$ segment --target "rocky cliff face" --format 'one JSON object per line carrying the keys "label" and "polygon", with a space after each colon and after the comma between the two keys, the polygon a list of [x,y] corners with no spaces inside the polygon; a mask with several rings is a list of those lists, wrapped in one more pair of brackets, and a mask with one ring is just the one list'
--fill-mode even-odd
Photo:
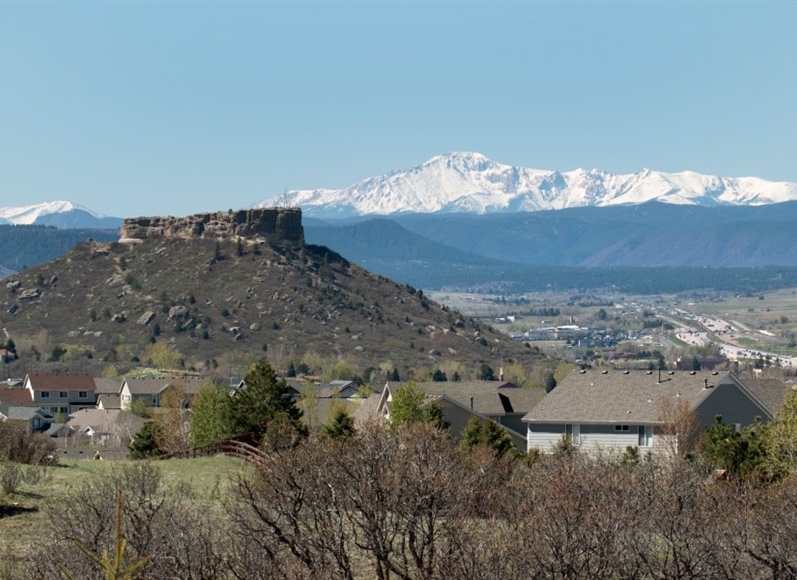
{"label": "rocky cliff face", "polygon": [[268,208],[202,214],[184,217],[142,217],[126,219],[121,229],[121,240],[141,240],[155,237],[178,238],[186,239],[193,238],[232,238],[238,236],[250,238],[261,237],[274,241],[302,242],[304,239],[300,208]]}

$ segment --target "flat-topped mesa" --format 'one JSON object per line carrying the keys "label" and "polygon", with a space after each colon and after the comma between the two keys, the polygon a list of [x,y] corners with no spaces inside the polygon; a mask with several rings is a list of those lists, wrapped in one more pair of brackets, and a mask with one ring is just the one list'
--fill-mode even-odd
{"label": "flat-topped mesa", "polygon": [[301,218],[301,208],[268,208],[199,214],[183,217],[142,217],[125,219],[121,232],[121,241],[141,240],[158,237],[187,239],[194,238],[233,238],[238,236],[249,238],[263,237],[271,241],[303,242],[303,228]]}

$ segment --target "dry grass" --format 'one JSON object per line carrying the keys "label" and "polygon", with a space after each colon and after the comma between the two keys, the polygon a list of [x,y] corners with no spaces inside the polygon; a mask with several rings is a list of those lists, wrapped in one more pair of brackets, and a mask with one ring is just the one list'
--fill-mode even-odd
{"label": "dry grass", "polygon": [[[48,477],[36,484],[23,484],[17,493],[7,496],[0,495],[0,579],[13,578],[14,564],[23,557],[29,545],[37,540],[46,529],[57,524],[49,519],[47,507],[51,502],[65,501],[73,490],[78,488],[93,477],[105,474],[129,462],[78,460],[67,460],[50,469]],[[164,483],[168,486],[173,485],[188,486],[195,501],[208,505],[219,505],[217,500],[226,490],[233,475],[249,468],[234,458],[218,456],[192,459],[170,459],[154,463],[162,470]]]}

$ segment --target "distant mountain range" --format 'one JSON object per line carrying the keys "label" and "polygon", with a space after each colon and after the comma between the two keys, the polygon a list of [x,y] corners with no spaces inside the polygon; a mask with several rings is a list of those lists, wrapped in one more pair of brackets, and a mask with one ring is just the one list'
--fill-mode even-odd
{"label": "distant mountain range", "polygon": [[[426,289],[489,288],[538,289],[540,284],[561,287],[594,287],[596,271],[604,271],[598,281],[618,285],[634,274],[617,269],[659,268],[667,273],[674,268],[704,269],[707,276],[682,281],[691,288],[718,286],[709,270],[770,267],[797,269],[797,240],[792,229],[797,217],[797,201],[757,207],[715,207],[683,206],[652,202],[635,206],[590,207],[540,212],[487,215],[455,214],[414,214],[386,217],[366,217],[337,220],[304,219],[307,242],[326,246],[372,271]],[[651,272],[643,292],[666,289],[660,274]],[[751,287],[758,282],[747,280],[736,286],[739,279],[736,273],[725,287]],[[747,272],[740,275],[764,278],[770,274]],[[680,283],[669,288],[681,288]]]}
{"label": "distant mountain range", "polygon": [[55,201],[31,205],[0,208],[0,224],[27,225],[45,225],[65,229],[80,229],[84,228],[99,229],[118,229],[122,222],[122,218],[104,216],[85,207],[66,201]]}
{"label": "distant mountain range", "polygon": [[[614,175],[598,170],[560,173],[500,165],[477,153],[454,153],[434,158],[414,169],[364,180],[345,190],[291,191],[256,205],[301,206],[307,242],[328,247],[374,272],[425,289],[475,287],[530,288],[541,281],[541,272],[547,268],[544,284],[579,284],[578,273],[552,269],[572,268],[788,268],[797,269],[797,240],[792,231],[797,218],[797,184],[771,182],[756,178],[719,178],[689,172],[670,174],[646,170],[630,175]],[[122,220],[103,216],[68,201],[12,208],[0,208],[0,219],[15,224],[41,224],[73,229],[70,233],[100,240],[114,240]],[[46,261],[67,250],[74,241],[49,227],[39,231],[0,226],[6,252],[0,264],[14,271]],[[613,284],[625,273],[615,274],[599,283]],[[77,234],[76,228],[107,229]]]}
{"label": "distant mountain range", "polygon": [[416,167],[362,180],[345,189],[291,190],[257,203],[258,207],[299,206],[308,217],[341,218],[366,215],[394,215],[406,213],[470,213],[474,214],[531,212],[582,207],[598,207],[639,204],[655,201],[678,205],[715,206],[757,206],[797,200],[797,183],[773,182],[755,177],[729,178],[705,175],[692,172],[666,173],[647,169],[631,174],[617,175],[597,169],[564,172],[517,167],[498,163],[478,153],[456,152],[435,157]]}

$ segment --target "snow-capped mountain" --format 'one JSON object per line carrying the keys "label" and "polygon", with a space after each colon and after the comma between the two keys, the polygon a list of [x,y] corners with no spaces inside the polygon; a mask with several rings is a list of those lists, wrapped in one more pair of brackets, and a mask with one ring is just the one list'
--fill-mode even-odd
{"label": "snow-capped mountain", "polygon": [[102,215],[83,206],[66,201],[55,201],[25,206],[9,207],[0,208],[0,224],[29,225],[33,224],[42,225],[50,225],[62,228],[118,228],[121,224],[121,219]]}
{"label": "snow-capped mountain", "polygon": [[466,212],[482,214],[488,213],[550,210],[584,206],[603,206],[639,204],[654,200],[668,203],[706,206],[729,205],[764,205],[797,199],[797,183],[773,182],[754,177],[732,178],[704,175],[692,172],[666,173],[645,169],[632,174],[616,175],[597,169],[562,172],[518,167],[497,163],[478,153],[456,152],[435,157],[411,169],[362,180],[345,189],[294,190],[262,201],[256,207],[283,206],[300,206],[306,215],[321,217],[344,217],[373,214]]}

